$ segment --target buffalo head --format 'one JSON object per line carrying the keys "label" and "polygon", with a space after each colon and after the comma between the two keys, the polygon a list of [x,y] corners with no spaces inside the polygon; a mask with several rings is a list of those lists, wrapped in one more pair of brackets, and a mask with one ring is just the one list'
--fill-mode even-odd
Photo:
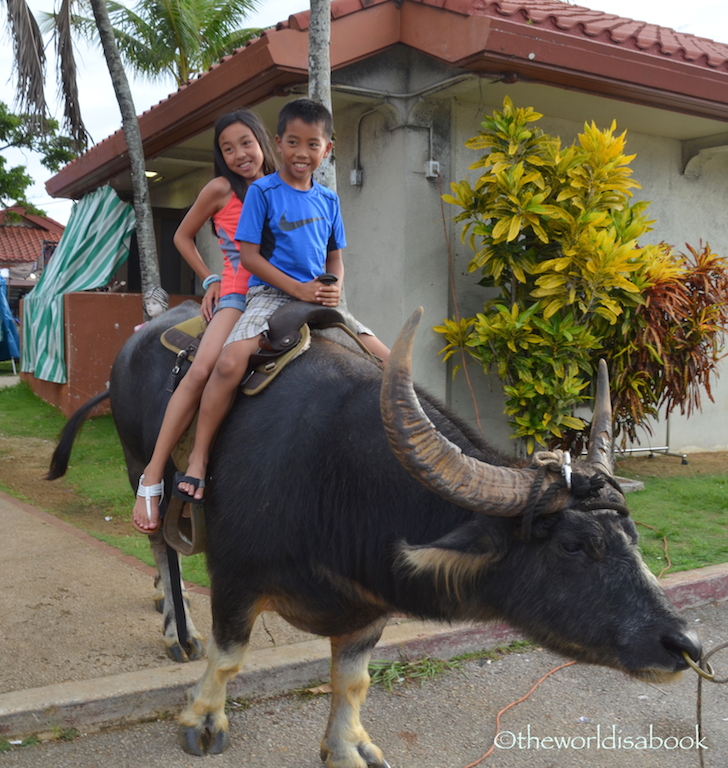
{"label": "buffalo head", "polygon": [[381,389],[381,409],[387,438],[400,463],[426,487],[453,504],[479,513],[432,543],[415,545],[401,544],[398,563],[414,582],[434,582],[439,611],[452,619],[486,620],[504,618],[553,650],[583,661],[615,667],[640,678],[665,680],[686,667],[681,651],[698,660],[701,644],[675,610],[639,555],[636,530],[612,470],[612,420],[606,364],[601,361],[589,451],[586,462],[575,462],[571,479],[563,453],[537,453],[530,467],[496,466],[467,455],[437,430],[424,411],[413,388],[410,370],[414,334],[422,312],[418,310],[409,320],[393,348]]}

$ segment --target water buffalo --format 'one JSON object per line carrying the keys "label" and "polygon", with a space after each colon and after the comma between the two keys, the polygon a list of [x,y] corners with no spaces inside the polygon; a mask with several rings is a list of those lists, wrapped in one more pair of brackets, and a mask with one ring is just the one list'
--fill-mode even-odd
{"label": "water buffalo", "polygon": [[[645,680],[667,681],[686,667],[682,651],[698,660],[702,648],[639,557],[636,532],[611,473],[611,414],[605,368],[601,374],[588,461],[573,464],[573,483],[567,484],[560,455],[539,455],[534,465],[521,468],[497,453],[436,401],[413,388],[409,371],[412,342],[419,317],[415,314],[402,331],[383,374],[378,364],[330,339],[321,337],[267,389],[255,398],[239,397],[219,434],[210,463],[206,501],[207,549],[213,624],[206,671],[178,719],[181,746],[191,754],[219,753],[230,743],[224,706],[226,682],[240,670],[254,621],[262,610],[274,610],[298,628],[331,638],[333,691],[329,721],[320,749],[329,768],[386,767],[386,761],[360,724],[359,714],[368,686],[367,663],[389,615],[394,612],[427,619],[480,621],[505,620],[550,649],[580,661],[608,666]],[[122,351],[111,380],[113,410],[128,460],[132,487],[150,451],[159,417],[155,409],[168,371],[141,333]]]}

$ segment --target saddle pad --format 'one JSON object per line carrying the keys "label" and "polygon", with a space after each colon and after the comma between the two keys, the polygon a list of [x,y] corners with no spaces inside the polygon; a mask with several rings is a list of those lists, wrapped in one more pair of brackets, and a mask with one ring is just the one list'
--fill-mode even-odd
{"label": "saddle pad", "polygon": [[281,355],[259,365],[244,379],[241,386],[244,394],[251,396],[256,395],[264,389],[283,369],[286,365],[308,349],[311,342],[311,334],[308,324],[303,324],[300,329],[301,338],[297,344]]}
{"label": "saddle pad", "polygon": [[207,326],[207,322],[199,314],[170,328],[161,334],[160,340],[162,344],[176,354],[183,350],[192,350],[188,355],[188,360],[192,361],[202,336]]}

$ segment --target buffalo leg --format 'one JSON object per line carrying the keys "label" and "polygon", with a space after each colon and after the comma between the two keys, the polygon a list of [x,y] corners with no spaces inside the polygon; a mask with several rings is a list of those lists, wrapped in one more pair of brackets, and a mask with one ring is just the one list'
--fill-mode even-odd
{"label": "buffalo leg", "polygon": [[[160,595],[162,596],[163,604],[162,612],[163,616],[164,636],[167,655],[175,661],[180,662],[192,661],[204,657],[204,646],[202,637],[194,625],[189,614],[189,609],[185,610],[185,622],[188,638],[186,649],[181,645],[178,634],[175,610],[172,598],[172,579],[167,558],[166,545],[161,531],[150,536],[150,544],[159,575],[155,582],[157,590],[155,597],[155,605],[160,606]],[[185,606],[188,607],[188,601],[185,596]]]}
{"label": "buffalo leg", "polygon": [[332,701],[329,719],[325,735],[321,745],[321,759],[327,763],[328,768],[366,768],[371,765],[380,768],[388,768],[381,751],[370,739],[360,722],[360,709],[365,700],[369,684],[368,665],[372,650],[379,639],[386,623],[386,618],[381,618],[360,631],[353,634],[331,638],[332,656]]}
{"label": "buffalo leg", "polygon": [[179,717],[178,741],[187,753],[195,755],[218,754],[222,752],[229,746],[228,719],[225,713],[226,689],[228,681],[234,677],[242,666],[248,645],[248,640],[233,645],[224,651],[219,649],[214,639],[209,642],[208,657],[208,664],[202,678],[188,693],[188,704]]}

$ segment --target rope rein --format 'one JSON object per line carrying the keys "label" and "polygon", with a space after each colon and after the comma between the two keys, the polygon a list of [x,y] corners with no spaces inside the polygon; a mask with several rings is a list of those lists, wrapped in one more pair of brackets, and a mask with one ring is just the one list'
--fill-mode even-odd
{"label": "rope rein", "polygon": [[[728,683],[728,677],[720,678],[716,678],[709,660],[714,654],[728,647],[728,643],[723,643],[704,654],[698,663],[694,662],[684,650],[682,655],[691,668],[695,670],[698,675],[697,690],[696,712],[697,732],[698,739],[702,738],[703,731],[702,722],[702,684],[704,679],[709,682],[720,684]],[[703,750],[698,750],[700,768],[704,768],[704,759]]]}
{"label": "rope rein", "polygon": [[[586,475],[572,468],[570,452],[558,450],[536,452],[531,461],[531,468],[537,470],[524,510],[521,534],[524,539],[530,538],[533,522],[541,515],[554,495],[564,489],[569,490],[574,498],[569,508],[584,511],[600,509],[611,509],[624,516],[629,516],[629,511],[626,505],[599,497],[600,492],[608,483],[622,494],[620,486],[614,478],[604,473]],[[545,491],[540,492],[547,472],[561,475]]]}

